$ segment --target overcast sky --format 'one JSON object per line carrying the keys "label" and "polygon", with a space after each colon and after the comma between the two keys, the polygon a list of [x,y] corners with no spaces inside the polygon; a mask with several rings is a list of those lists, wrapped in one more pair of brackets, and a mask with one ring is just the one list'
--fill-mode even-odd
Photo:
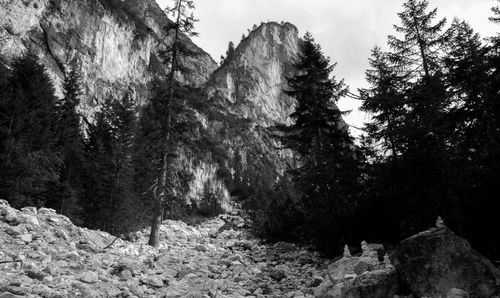
{"label": "overcast sky", "polygon": [[[200,36],[194,40],[217,61],[227,48],[228,41],[239,42],[243,33],[262,21],[289,21],[297,26],[301,36],[307,31],[311,32],[327,56],[333,61],[338,63],[334,73],[337,78],[344,78],[353,93],[357,93],[357,89],[367,86],[363,75],[367,68],[370,51],[376,44],[385,47],[387,35],[394,34],[392,24],[399,24],[397,13],[401,11],[403,0],[195,0],[196,7],[195,16],[200,20],[195,27]],[[490,8],[499,3],[494,0],[430,0],[430,7],[438,7],[438,17],[447,17],[449,23],[455,16],[466,20],[484,37],[490,36],[500,31],[500,26],[490,23],[487,18],[491,15]],[[345,120],[350,124],[361,127],[366,117],[357,109],[360,103],[352,99],[343,99],[339,104],[342,110],[354,110]],[[162,8],[173,0],[157,0]]]}

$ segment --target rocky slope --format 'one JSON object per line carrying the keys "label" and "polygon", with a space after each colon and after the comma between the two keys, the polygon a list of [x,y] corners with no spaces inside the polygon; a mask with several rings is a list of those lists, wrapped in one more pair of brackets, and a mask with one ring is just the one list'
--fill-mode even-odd
{"label": "rocky slope", "polygon": [[471,249],[467,241],[457,236],[444,226],[434,228],[402,241],[390,258],[382,245],[361,243],[362,254],[352,255],[346,246],[343,257],[334,260],[321,258],[318,253],[289,243],[263,244],[245,232],[245,222],[240,216],[224,215],[193,227],[177,221],[165,221],[161,227],[161,245],[157,248],[146,246],[148,230],[128,234],[128,241],[116,238],[106,233],[77,227],[67,217],[57,214],[52,209],[27,207],[19,210],[10,207],[6,201],[0,200],[0,298],[31,297],[57,298],[70,297],[244,297],[265,298],[276,297],[299,298],[382,298],[445,297],[450,298],[483,297],[500,297],[500,271],[486,259]]}
{"label": "rocky slope", "polygon": [[[157,74],[164,71],[158,53],[169,45],[169,38],[162,28],[166,24],[170,22],[154,0],[129,0],[125,2],[112,0],[101,1],[91,0],[0,0],[0,60],[7,64],[30,48],[41,57],[60,92],[60,83],[63,79],[62,69],[77,58],[81,65],[85,100],[80,107],[89,117],[105,97],[111,95],[118,96],[126,92],[132,93],[138,101],[145,100],[147,83]],[[217,66],[211,57],[187,38],[183,37],[185,42],[194,51],[200,54],[184,63],[194,70],[186,80],[196,85],[202,85]]]}
{"label": "rocky slope", "polygon": [[196,227],[188,226],[182,222],[166,221],[161,228],[161,246],[155,250],[147,245],[146,231],[139,232],[131,236],[134,242],[118,240],[106,233],[76,227],[65,217],[49,209],[24,208],[20,211],[9,207],[6,202],[0,200],[0,288],[0,297],[216,297],[312,297],[313,290],[323,279],[320,275],[324,261],[317,254],[286,243],[268,246],[250,238],[240,229],[243,224],[241,218],[230,216],[210,220]]}

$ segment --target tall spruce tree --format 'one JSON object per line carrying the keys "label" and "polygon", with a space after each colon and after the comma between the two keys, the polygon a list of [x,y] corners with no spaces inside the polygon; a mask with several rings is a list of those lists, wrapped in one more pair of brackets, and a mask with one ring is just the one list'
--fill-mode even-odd
{"label": "tall spruce tree", "polygon": [[296,110],[289,116],[296,122],[292,125],[279,125],[275,127],[284,135],[280,139],[285,147],[294,150],[302,156],[310,156],[314,158],[324,150],[333,145],[330,140],[335,136],[346,142],[351,142],[351,137],[347,134],[341,118],[341,111],[335,106],[335,102],[347,92],[343,82],[330,78],[331,73],[335,66],[330,64],[329,59],[325,58],[319,45],[315,43],[311,34],[307,32],[303,39],[299,59],[294,65],[297,75],[288,79],[289,89],[284,92],[297,100]]}
{"label": "tall spruce tree", "polygon": [[399,132],[405,114],[404,99],[404,95],[403,91],[407,83],[406,77],[398,72],[396,66],[391,62],[389,53],[382,51],[380,47],[375,47],[372,51],[372,57],[369,61],[371,68],[366,73],[366,78],[372,88],[361,90],[361,99],[364,100],[360,109],[367,112],[372,116],[372,121],[366,124],[367,134],[372,145],[381,146],[378,151],[382,151],[384,156],[396,156],[400,154],[403,149],[399,147],[404,143],[400,140],[401,136]]}
{"label": "tall spruce tree", "polygon": [[[428,0],[407,0],[403,5],[403,11],[398,14],[402,24],[393,26],[400,36],[389,35],[388,44],[391,50],[386,53],[374,51],[371,65],[372,69],[367,72],[367,78],[372,87],[363,93],[363,109],[374,116],[373,120],[367,125],[370,138],[382,143],[383,150],[379,150],[378,161],[373,165],[370,177],[372,210],[376,210],[373,221],[381,225],[374,229],[389,231],[398,237],[404,237],[423,229],[440,214],[444,216],[451,190],[446,178],[449,176],[447,163],[448,137],[453,130],[453,125],[447,115],[451,102],[447,92],[446,79],[443,69],[443,58],[449,37],[449,31],[445,30],[446,19],[436,20],[437,9],[430,10]],[[396,216],[389,217],[386,213],[389,207],[396,211]]]}
{"label": "tall spruce tree", "polygon": [[132,181],[134,174],[132,155],[137,121],[135,105],[130,95],[126,94],[121,100],[114,100],[104,112],[109,122],[113,144],[111,160],[113,167],[112,179],[115,186],[112,195],[113,206],[111,220],[111,231],[115,233],[120,233],[125,232],[137,226],[140,220],[137,216],[139,215],[140,207],[137,195],[132,187]]}
{"label": "tall spruce tree", "polygon": [[3,81],[4,88],[0,91],[0,174],[0,195],[5,198],[15,207],[22,207],[28,205],[43,206],[51,195],[48,191],[49,185],[59,179],[59,169],[61,161],[54,144],[54,125],[57,121],[56,108],[57,99],[54,94],[55,90],[44,66],[40,64],[35,54],[29,52],[14,61],[11,72],[7,72],[7,76]]}
{"label": "tall spruce tree", "polygon": [[403,5],[403,11],[397,14],[401,21],[401,25],[394,25],[396,32],[404,35],[402,39],[390,34],[388,40],[388,44],[394,51],[393,60],[407,72],[411,74],[416,78],[432,76],[439,68],[440,55],[444,47],[447,37],[444,28],[446,24],[446,19],[444,18],[434,23],[433,22],[437,15],[437,8],[429,11],[429,2],[426,0],[407,0]]}
{"label": "tall spruce tree", "polygon": [[88,175],[85,187],[84,203],[87,225],[108,231],[115,234],[125,232],[137,226],[139,221],[138,217],[141,210],[138,198],[133,188],[133,182],[134,172],[132,160],[133,146],[135,136],[136,122],[135,107],[129,95],[125,95],[121,100],[107,98],[101,110],[96,115],[96,123],[89,128],[87,147],[87,171]]}
{"label": "tall spruce tree", "polygon": [[341,116],[342,112],[336,107],[335,102],[342,96],[346,94],[347,89],[342,81],[337,81],[331,74],[335,66],[330,64],[329,59],[325,58],[320,47],[307,32],[302,41],[298,60],[294,65],[296,69],[296,76],[287,79],[289,88],[284,92],[298,101],[295,111],[290,115],[295,123],[291,125],[278,125],[276,128],[280,135],[279,139],[285,148],[293,150],[300,158],[300,167],[292,171],[293,179],[295,186],[301,193],[306,216],[306,224],[311,227],[311,236],[320,243],[338,246],[355,237],[354,232],[350,235],[343,232],[348,225],[352,223],[357,187],[359,180],[358,157],[352,139]]}
{"label": "tall spruce tree", "polygon": [[86,141],[86,166],[84,184],[84,192],[82,196],[81,205],[83,209],[83,221],[86,226],[95,229],[108,230],[111,224],[109,219],[113,216],[112,212],[113,196],[115,185],[113,182],[113,175],[115,171],[113,167],[113,143],[112,129],[104,111],[109,107],[110,100],[106,100],[101,110],[96,113],[94,123],[89,126],[87,130],[88,137]]}
{"label": "tall spruce tree", "polygon": [[52,196],[47,206],[55,209],[59,212],[69,216],[75,221],[78,207],[79,194],[82,192],[82,175],[85,163],[84,156],[84,139],[79,115],[76,110],[79,104],[82,95],[81,91],[79,67],[78,63],[74,62],[66,71],[63,86],[64,97],[59,101],[57,109],[57,121],[55,127],[55,143],[61,154],[63,161],[63,165],[60,175],[60,181],[52,186]]}
{"label": "tall spruce tree", "polygon": [[429,147],[429,142],[438,145],[442,141],[442,134],[446,132],[446,123],[442,123],[442,114],[448,105],[443,79],[441,58],[448,40],[448,32],[444,30],[446,18],[433,22],[437,15],[437,9],[428,10],[429,4],[427,0],[408,0],[403,5],[403,11],[398,14],[402,24],[394,26],[396,32],[402,34],[402,39],[392,35],[388,36],[388,43],[393,52],[389,55],[400,76],[404,76],[405,80],[413,82],[403,87],[404,100],[402,104],[406,109],[403,124],[403,129],[398,132],[407,138],[405,144],[408,150],[418,151]]}
{"label": "tall spruce tree", "polygon": [[173,121],[173,117],[182,117],[174,111],[185,110],[187,86],[183,86],[177,79],[178,74],[189,72],[180,62],[183,59],[196,54],[182,41],[182,35],[195,36],[194,25],[196,21],[192,12],[195,7],[193,0],[175,0],[173,6],[166,9],[166,13],[172,16],[173,22],[164,28],[172,35],[171,45],[163,54],[164,62],[170,68],[164,82],[167,90],[158,87],[164,83],[155,82],[156,90],[151,106],[155,106],[156,110],[145,110],[155,114],[152,118],[156,118],[157,124],[157,131],[153,133],[162,144],[160,149],[161,155],[160,176],[150,190],[153,195],[154,204],[151,231],[148,244],[154,246],[159,246],[159,228],[163,214],[164,204],[172,204],[176,197],[180,182],[178,174],[179,144],[176,140],[177,136],[181,136],[182,132],[175,130],[174,124],[184,123]]}
{"label": "tall spruce tree", "polygon": [[[494,143],[495,134],[487,115],[491,115],[488,102],[491,94],[491,69],[488,63],[489,47],[482,44],[480,36],[464,21],[454,20],[450,28],[451,36],[449,47],[445,62],[449,95],[453,103],[448,112],[449,121],[455,124],[453,132],[449,138],[449,166],[453,178],[450,182],[456,191],[456,198],[448,210],[456,212],[451,216],[450,224],[458,231],[483,250],[487,245],[485,232],[478,237],[476,230],[488,230],[497,224],[486,219],[489,211],[498,207],[486,189],[494,190],[493,184],[489,183],[491,176],[490,170],[492,159],[484,163],[496,149]],[[491,249],[482,252],[490,253]]]}
{"label": "tall spruce tree", "polygon": [[[447,60],[450,74],[450,84],[454,94],[460,101],[453,116],[460,124],[453,138],[454,149],[453,156],[457,159],[455,169],[458,177],[457,186],[461,196],[461,203],[464,207],[465,223],[464,232],[470,241],[479,248],[481,252],[492,258],[498,258],[500,250],[491,239],[495,237],[493,231],[499,227],[494,210],[498,210],[500,203],[498,199],[500,172],[500,104],[498,99],[500,92],[500,39],[498,34],[481,45],[479,37],[468,26],[462,22],[456,25],[452,50]],[[499,11],[498,6],[492,9],[495,15],[490,20],[498,24]],[[485,231],[480,234],[476,231]]]}

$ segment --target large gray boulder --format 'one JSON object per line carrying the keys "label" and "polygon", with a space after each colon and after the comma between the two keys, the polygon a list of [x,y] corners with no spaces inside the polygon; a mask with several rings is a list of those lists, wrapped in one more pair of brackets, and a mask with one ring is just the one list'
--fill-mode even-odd
{"label": "large gray boulder", "polygon": [[408,285],[411,290],[419,297],[445,297],[450,290],[454,288],[463,290],[469,293],[471,297],[491,297],[500,287],[500,271],[488,260],[472,249],[468,241],[459,237],[446,227],[442,226],[415,235],[401,242],[392,256],[392,261],[400,276],[401,281]]}
{"label": "large gray boulder", "polygon": [[392,297],[399,291],[398,277],[396,271],[393,269],[382,269],[367,272],[355,278],[352,284],[344,289],[343,298],[383,298]]}

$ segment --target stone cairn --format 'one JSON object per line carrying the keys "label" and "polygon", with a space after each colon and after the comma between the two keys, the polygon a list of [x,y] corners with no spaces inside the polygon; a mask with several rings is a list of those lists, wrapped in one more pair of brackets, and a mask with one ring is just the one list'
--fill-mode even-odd
{"label": "stone cairn", "polygon": [[384,265],[384,267],[387,269],[393,268],[393,266],[389,257],[387,253],[384,256],[384,261],[383,259]]}
{"label": "stone cairn", "polygon": [[347,243],[344,248],[343,256],[344,258],[348,258],[352,257],[352,256],[349,249]]}
{"label": "stone cairn", "polygon": [[444,222],[444,221],[439,215],[438,217],[435,224],[437,228],[441,228],[445,227]]}

